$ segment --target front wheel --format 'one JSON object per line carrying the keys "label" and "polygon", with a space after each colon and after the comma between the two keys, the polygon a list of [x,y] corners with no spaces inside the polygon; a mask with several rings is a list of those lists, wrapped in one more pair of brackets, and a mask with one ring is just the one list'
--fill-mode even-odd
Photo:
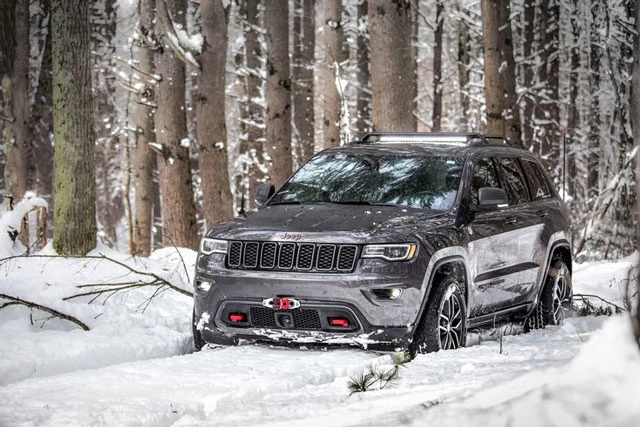
{"label": "front wheel", "polygon": [[446,276],[437,286],[433,294],[429,299],[421,320],[417,328],[409,348],[412,358],[418,353],[427,353],[442,350],[456,349],[465,345],[467,320],[466,315],[466,303],[459,283],[453,276]]}

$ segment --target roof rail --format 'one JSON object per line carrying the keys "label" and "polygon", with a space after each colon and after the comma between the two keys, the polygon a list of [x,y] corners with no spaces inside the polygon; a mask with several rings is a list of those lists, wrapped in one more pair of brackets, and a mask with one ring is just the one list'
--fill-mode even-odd
{"label": "roof rail", "polygon": [[419,133],[370,133],[366,135],[360,140],[353,143],[358,144],[365,144],[382,143],[397,144],[414,143],[440,145],[469,146],[505,145],[510,147],[510,143],[505,137],[495,136],[487,136],[476,133]]}

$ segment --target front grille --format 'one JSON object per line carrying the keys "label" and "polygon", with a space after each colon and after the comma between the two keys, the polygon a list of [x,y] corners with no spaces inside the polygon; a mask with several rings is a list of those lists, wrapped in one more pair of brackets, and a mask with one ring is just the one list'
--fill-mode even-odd
{"label": "front grille", "polygon": [[257,328],[279,328],[276,322],[276,313],[290,313],[293,319],[293,329],[299,329],[309,330],[312,329],[323,329],[318,311],[313,309],[298,309],[282,311],[275,311],[269,308],[257,306],[250,307],[250,326]]}
{"label": "front grille", "polygon": [[320,272],[349,273],[354,270],[358,255],[358,245],[346,245],[303,243],[281,242],[235,241],[231,241],[228,246],[227,259],[227,267],[233,269]]}

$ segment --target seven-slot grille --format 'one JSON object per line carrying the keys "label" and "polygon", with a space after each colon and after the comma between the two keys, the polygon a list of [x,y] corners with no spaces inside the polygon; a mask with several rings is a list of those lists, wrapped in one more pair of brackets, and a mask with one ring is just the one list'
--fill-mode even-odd
{"label": "seven-slot grille", "polygon": [[239,241],[230,241],[227,254],[227,267],[235,269],[294,271],[329,272],[347,273],[353,271],[357,260],[358,250],[357,245],[341,244],[329,244],[278,242]]}

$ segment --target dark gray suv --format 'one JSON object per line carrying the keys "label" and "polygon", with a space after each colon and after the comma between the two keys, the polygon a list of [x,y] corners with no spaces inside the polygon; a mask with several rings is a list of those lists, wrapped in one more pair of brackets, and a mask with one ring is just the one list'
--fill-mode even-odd
{"label": "dark gray suv", "polygon": [[272,184],[259,187],[256,200],[262,207],[256,212],[210,229],[202,240],[197,262],[194,295],[193,331],[196,350],[206,344],[235,345],[245,340],[290,343],[346,344],[385,350],[409,350],[411,354],[464,347],[467,329],[506,320],[523,320],[529,329],[560,322],[571,305],[571,255],[566,208],[534,154],[509,146],[504,140],[475,134],[411,134],[371,134],[348,146],[324,150],[310,159],[276,192]]}

